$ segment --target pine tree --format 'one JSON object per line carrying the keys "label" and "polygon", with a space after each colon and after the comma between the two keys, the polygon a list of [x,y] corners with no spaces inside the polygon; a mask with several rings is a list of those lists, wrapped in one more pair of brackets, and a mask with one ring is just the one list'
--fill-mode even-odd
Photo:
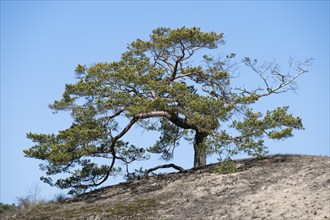
{"label": "pine tree", "polygon": [[[121,161],[127,165],[135,161],[148,159],[147,151],[160,154],[164,160],[171,159],[176,148],[182,138],[190,141],[194,150],[194,168],[206,165],[207,155],[216,153],[232,155],[243,152],[253,156],[260,156],[268,152],[264,142],[265,138],[281,140],[293,136],[293,129],[303,129],[302,119],[288,113],[288,107],[280,107],[265,114],[253,111],[252,105],[262,98],[295,89],[294,84],[297,77],[306,72],[311,60],[302,61],[290,60],[290,71],[283,73],[277,64],[272,62],[259,65],[257,61],[249,58],[243,59],[242,64],[250,69],[252,73],[260,78],[261,85],[253,89],[234,86],[231,81],[235,75],[234,66],[235,54],[217,58],[200,54],[206,50],[216,49],[224,43],[223,34],[203,32],[198,28],[183,27],[178,29],[158,28],[153,31],[148,41],[138,39],[131,43],[118,61],[98,63],[91,66],[78,65],[75,71],[78,79],[76,83],[67,85],[62,99],[56,101],[49,107],[55,111],[69,111],[73,118],[72,126],[55,134],[26,134],[36,145],[24,151],[26,157],[37,158],[46,162],[39,167],[46,172],[47,177],[42,177],[43,181],[61,188],[70,188],[77,192],[100,185],[113,175],[122,171],[115,161]],[[122,139],[134,124],[149,131],[159,131],[161,137],[150,148],[134,146]],[[50,176],[66,172],[69,176],[53,182]],[[200,65],[193,65],[197,61],[192,62],[192,57],[201,59]],[[129,122],[125,125],[120,124],[120,118],[127,118]],[[125,175],[129,176],[128,168]]]}

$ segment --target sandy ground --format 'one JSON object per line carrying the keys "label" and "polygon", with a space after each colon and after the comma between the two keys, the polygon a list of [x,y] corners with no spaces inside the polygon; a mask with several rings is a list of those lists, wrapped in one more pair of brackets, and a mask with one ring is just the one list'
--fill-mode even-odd
{"label": "sandy ground", "polygon": [[290,219],[313,220],[330,219],[330,158],[326,157],[293,155],[275,155],[261,160],[255,159],[237,160],[238,173],[224,174],[216,173],[213,165],[199,170],[192,170],[182,173],[157,175],[148,179],[136,180],[127,183],[101,189],[95,192],[86,194],[76,199],[60,204],[41,204],[4,217],[4,219],[88,219],[92,220],[101,219],[218,219],[230,220],[267,219],[273,220]]}

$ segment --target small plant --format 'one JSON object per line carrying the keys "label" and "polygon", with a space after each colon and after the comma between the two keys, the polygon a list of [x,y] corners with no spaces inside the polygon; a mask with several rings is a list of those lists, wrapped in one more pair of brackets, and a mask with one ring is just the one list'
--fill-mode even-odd
{"label": "small plant", "polygon": [[136,169],[132,172],[128,172],[128,170],[124,177],[127,181],[133,180],[137,180],[141,179],[145,177],[145,174],[146,170],[144,170],[141,166],[140,169]]}
{"label": "small plant", "polygon": [[65,194],[61,193],[57,194],[54,196],[54,197],[53,201],[56,202],[60,202],[58,203],[64,202],[67,198]]}
{"label": "small plant", "polygon": [[105,212],[107,216],[114,216],[119,219],[123,218],[136,219],[144,219],[152,213],[156,208],[158,204],[155,199],[149,199],[145,198],[147,199],[139,199],[130,203],[120,203],[116,204]]}
{"label": "small plant", "polygon": [[16,208],[15,204],[11,204],[10,206],[10,204],[6,204],[0,203],[0,214],[5,212],[8,211],[12,210]]}
{"label": "small plant", "polygon": [[21,209],[26,209],[31,206],[31,205],[35,203],[36,202],[32,200],[30,196],[26,196],[24,197],[17,197],[17,201],[18,207],[23,208]]}
{"label": "small plant", "polygon": [[30,188],[27,196],[19,197],[17,197],[17,201],[18,207],[25,209],[30,207],[31,205],[35,205],[44,202],[44,200],[40,198],[41,189],[38,183],[36,181]]}
{"label": "small plant", "polygon": [[222,174],[236,173],[238,171],[237,169],[236,162],[231,160],[224,160],[224,161],[211,167],[211,172]]}

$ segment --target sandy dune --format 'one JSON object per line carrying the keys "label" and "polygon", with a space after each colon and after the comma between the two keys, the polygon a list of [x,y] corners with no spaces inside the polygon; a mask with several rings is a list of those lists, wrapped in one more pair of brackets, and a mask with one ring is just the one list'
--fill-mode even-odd
{"label": "sandy dune", "polygon": [[6,217],[5,219],[125,219],[221,219],[229,220],[266,219],[274,220],[287,219],[317,220],[322,219],[330,219],[330,158],[326,157],[294,155],[274,155],[261,160],[255,159],[247,159],[235,161],[238,172],[229,174],[220,174],[214,164],[198,170],[190,170],[186,173],[164,174],[155,176],[148,179],[136,180],[122,184],[105,188],[82,196],[76,199],[60,204],[40,204]]}

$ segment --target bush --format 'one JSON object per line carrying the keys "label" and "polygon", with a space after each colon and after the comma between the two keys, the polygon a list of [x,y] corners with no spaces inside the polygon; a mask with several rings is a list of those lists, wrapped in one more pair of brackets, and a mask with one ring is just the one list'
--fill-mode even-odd
{"label": "bush", "polygon": [[25,209],[29,207],[33,204],[37,202],[35,201],[29,196],[24,196],[26,197],[17,197],[17,201],[18,207]]}
{"label": "bush", "polygon": [[65,194],[61,193],[57,194],[54,196],[53,202],[64,202],[67,198]]}
{"label": "bush", "polygon": [[3,213],[7,211],[12,210],[16,208],[15,204],[11,204],[10,206],[10,204],[6,204],[0,203],[0,213]]}
{"label": "bush", "polygon": [[239,170],[237,170],[236,162],[231,160],[226,160],[218,164],[211,167],[211,171],[217,173],[224,174],[235,173]]}

